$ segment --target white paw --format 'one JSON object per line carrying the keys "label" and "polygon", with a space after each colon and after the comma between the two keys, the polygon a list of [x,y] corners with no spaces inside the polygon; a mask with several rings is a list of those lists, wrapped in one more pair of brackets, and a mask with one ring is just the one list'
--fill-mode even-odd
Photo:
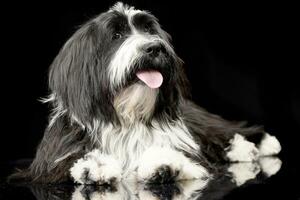
{"label": "white paw", "polygon": [[207,170],[202,166],[198,164],[193,162],[189,159],[185,157],[185,158],[186,159],[182,160],[184,164],[182,169],[182,173],[179,174],[178,179],[179,180],[187,180],[198,179],[202,179],[206,181],[211,177]]}
{"label": "white paw", "polygon": [[259,151],[255,146],[255,144],[246,140],[243,136],[239,134],[235,134],[234,138],[230,140],[230,146],[226,149],[227,153],[226,155],[230,162],[251,162],[257,160],[259,156]]}
{"label": "white paw", "polygon": [[208,178],[209,174],[205,168],[193,162],[189,159],[181,152],[176,151],[170,148],[156,147],[152,147],[146,150],[139,161],[139,165],[137,171],[138,180],[143,181],[166,182],[170,180],[180,180],[193,179]]}
{"label": "white paw", "polygon": [[275,136],[272,136],[267,133],[266,133],[263,138],[258,147],[260,156],[270,156],[278,154],[281,150],[281,146],[279,142]]}
{"label": "white paw", "polygon": [[209,182],[208,180],[206,181],[198,179],[194,180],[187,180],[178,182],[178,184],[180,188],[181,193],[180,198],[176,198],[179,199],[185,199],[194,200],[199,199],[202,194],[202,193],[198,191],[200,191],[207,187],[208,182]]}
{"label": "white paw", "polygon": [[101,154],[99,150],[94,150],[75,162],[73,166],[70,170],[71,177],[73,178],[76,183],[83,184],[102,184],[107,183],[109,184],[113,182],[119,182],[121,179],[121,175],[122,171],[119,163],[111,156],[103,154]]}

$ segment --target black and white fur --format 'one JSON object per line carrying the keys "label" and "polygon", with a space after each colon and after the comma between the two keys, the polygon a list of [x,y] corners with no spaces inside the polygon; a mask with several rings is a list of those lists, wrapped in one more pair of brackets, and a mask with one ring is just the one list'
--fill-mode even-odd
{"label": "black and white fur", "polygon": [[[274,136],[265,133],[261,127],[245,127],[245,123],[236,123],[227,121],[216,115],[212,114],[197,106],[189,100],[187,81],[182,66],[183,62],[176,54],[170,42],[170,36],[160,26],[157,19],[150,12],[138,10],[118,2],[110,9],[84,24],[65,44],[50,67],[49,76],[49,83],[51,94],[45,101],[50,103],[53,107],[53,112],[43,138],[38,148],[35,159],[29,168],[12,176],[11,178],[24,178],[32,182],[53,183],[63,182],[69,180],[82,184],[99,184],[116,182],[122,179],[132,179],[145,182],[166,182],[172,180],[195,179],[207,179],[217,164],[228,161],[237,162],[241,161],[250,162],[258,159],[258,157],[278,154],[280,150],[280,145]],[[164,81],[160,88],[152,89],[137,79],[135,73],[139,70],[156,69],[163,75]],[[263,139],[261,143],[255,144],[247,140],[254,135],[261,135]]]}

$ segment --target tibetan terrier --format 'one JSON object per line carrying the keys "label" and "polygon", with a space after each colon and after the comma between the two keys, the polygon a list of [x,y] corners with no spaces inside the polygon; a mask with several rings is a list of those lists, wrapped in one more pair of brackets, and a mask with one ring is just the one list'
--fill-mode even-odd
{"label": "tibetan terrier", "polygon": [[101,184],[117,182],[123,179],[132,179],[143,182],[163,182],[191,179],[208,179],[218,164],[226,162],[251,162],[256,160],[261,156],[265,156],[278,154],[281,148],[276,138],[264,132],[262,128],[257,126],[248,127],[242,122],[230,122],[199,107],[189,100],[187,82],[182,65],[182,61],[176,54],[171,43],[170,35],[162,29],[157,20],[150,12],[138,10],[122,3],[117,3],[107,11],[92,19],[79,28],[74,34],[64,45],[50,67],[49,76],[49,84],[51,95],[45,101],[53,105],[53,112],[49,120],[49,124],[37,151],[36,156],[30,167],[11,176],[12,179],[24,179],[31,182],[50,183],[57,183],[70,180],[80,184]]}

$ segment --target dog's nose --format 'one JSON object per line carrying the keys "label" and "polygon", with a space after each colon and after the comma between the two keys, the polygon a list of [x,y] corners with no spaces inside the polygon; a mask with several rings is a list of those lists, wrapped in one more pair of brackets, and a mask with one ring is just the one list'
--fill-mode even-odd
{"label": "dog's nose", "polygon": [[149,55],[155,57],[157,57],[160,53],[165,51],[163,45],[159,43],[153,43],[148,45],[147,45],[145,49],[145,52]]}

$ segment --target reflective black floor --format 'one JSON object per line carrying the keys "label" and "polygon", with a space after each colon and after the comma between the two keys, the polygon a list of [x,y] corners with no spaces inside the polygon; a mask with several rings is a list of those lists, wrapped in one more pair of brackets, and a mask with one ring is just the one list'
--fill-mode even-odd
{"label": "reflective black floor", "polygon": [[211,200],[224,199],[288,199],[300,199],[300,184],[297,178],[299,174],[297,170],[293,165],[283,161],[276,157],[265,157],[254,163],[237,163],[224,166],[221,175],[214,175],[214,179],[207,181],[200,180],[186,181],[161,185],[149,185],[139,184],[132,182],[123,182],[113,186],[83,186],[61,185],[52,186],[38,185],[9,185],[5,182],[5,178],[12,170],[15,164],[1,164],[0,199],[10,200],[11,199],[22,199],[29,200],[33,199],[44,200],[63,200],[67,199],[74,200],[164,200],[182,200],[207,199]]}

